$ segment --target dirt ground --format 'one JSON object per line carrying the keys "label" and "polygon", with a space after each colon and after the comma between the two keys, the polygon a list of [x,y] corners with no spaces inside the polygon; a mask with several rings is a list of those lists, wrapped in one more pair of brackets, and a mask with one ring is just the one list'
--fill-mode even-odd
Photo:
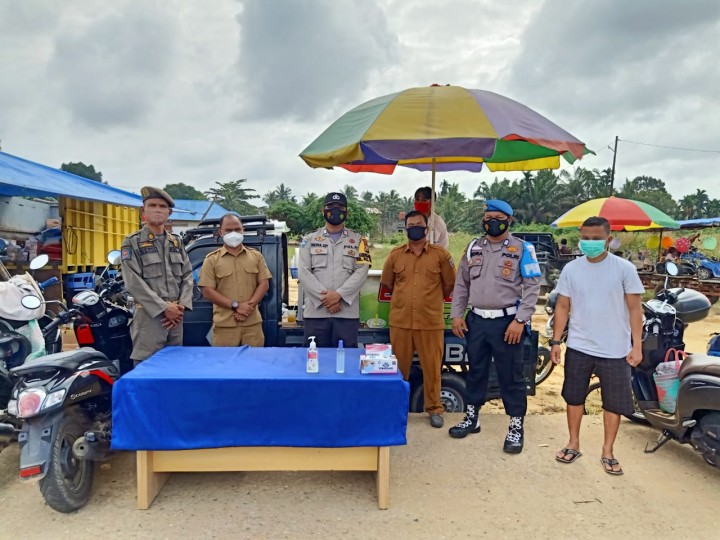
{"label": "dirt ground", "polygon": [[[423,414],[411,414],[409,421],[407,446],[392,448],[390,509],[378,511],[372,473],[206,473],[173,475],[148,511],[135,509],[134,454],[124,452],[113,457],[109,467],[98,471],[92,501],[77,514],[58,514],[45,505],[36,484],[24,484],[17,479],[18,450],[16,445],[0,453],[0,507],[2,511],[2,538],[80,538],[84,537],[125,538],[313,538],[577,538],[717,538],[717,509],[720,505],[720,471],[707,466],[689,447],[671,443],[653,456],[642,453],[646,443],[657,435],[649,428],[623,421],[616,452],[627,474],[618,478],[603,473],[599,460],[602,431],[600,416],[586,417],[583,434],[583,457],[570,466],[554,462],[553,453],[565,443],[565,416],[556,414],[534,416],[528,421],[526,450],[519,456],[506,456],[500,448],[507,421],[503,415],[485,415],[482,419],[483,432],[463,440],[450,439],[446,431],[430,428]],[[461,420],[458,413],[449,416],[448,423]]]}
{"label": "dirt ground", "polygon": [[[502,412],[498,401],[483,409],[481,433],[460,441],[449,438],[446,429],[432,430],[423,414],[410,414],[407,446],[392,448],[390,509],[378,511],[372,473],[205,473],[173,475],[148,511],[135,509],[135,454],[117,453],[108,464],[98,467],[92,501],[76,514],[62,515],[45,506],[36,484],[20,482],[17,471],[19,452],[16,444],[0,453],[0,505],[3,525],[0,538],[76,538],[89,535],[111,538],[355,538],[616,538],[717,538],[717,510],[720,506],[720,470],[709,467],[691,448],[671,442],[656,454],[643,454],[644,445],[658,436],[654,430],[623,420],[615,452],[627,474],[615,478],[604,473],[599,462],[602,433],[601,416],[586,416],[581,440],[584,456],[571,466],[554,462],[553,454],[567,442],[561,390],[563,370],[559,365],[529,401],[532,417],[527,420],[525,450],[519,457],[502,454],[501,445],[507,421]],[[704,351],[711,332],[720,330],[720,309],[716,306],[708,319],[690,326],[686,335],[689,351]],[[446,427],[462,419],[461,413],[447,416]],[[544,311],[539,307],[535,325],[544,325]]]}

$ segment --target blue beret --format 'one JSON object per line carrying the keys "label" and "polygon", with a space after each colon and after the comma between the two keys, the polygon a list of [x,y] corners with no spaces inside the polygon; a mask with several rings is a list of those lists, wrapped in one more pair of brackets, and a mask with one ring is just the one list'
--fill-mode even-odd
{"label": "blue beret", "polygon": [[493,200],[486,200],[486,211],[496,211],[501,212],[509,216],[513,216],[513,210],[511,206],[507,202],[500,200],[495,199]]}

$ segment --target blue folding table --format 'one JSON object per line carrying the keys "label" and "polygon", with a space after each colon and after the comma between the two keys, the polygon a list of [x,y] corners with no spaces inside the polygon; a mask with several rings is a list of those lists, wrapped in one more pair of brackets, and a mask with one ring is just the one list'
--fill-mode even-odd
{"label": "blue folding table", "polygon": [[378,472],[378,507],[387,509],[389,493],[389,446],[406,444],[409,385],[398,375],[360,375],[359,370],[360,349],[347,349],[345,374],[335,373],[335,349],[319,349],[320,373],[308,374],[305,369],[306,348],[224,348],[170,347],[161,350],[118,381],[113,389],[113,449],[138,451],[138,508],[147,509],[172,472],[300,470],[365,470]]}

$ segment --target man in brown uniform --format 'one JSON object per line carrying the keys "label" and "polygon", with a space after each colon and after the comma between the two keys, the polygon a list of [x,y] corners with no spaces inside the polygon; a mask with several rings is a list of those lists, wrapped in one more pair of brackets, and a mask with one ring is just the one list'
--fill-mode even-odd
{"label": "man in brown uniform", "polygon": [[264,334],[262,328],[262,321],[258,305],[269,289],[269,280],[272,276],[261,253],[244,245],[242,222],[236,214],[227,214],[221,218],[219,233],[223,240],[224,246],[207,255],[203,264],[198,284],[202,288],[204,296],[213,303],[213,345],[229,347],[244,345],[259,347],[264,346]]}
{"label": "man in brown uniform", "polygon": [[[449,430],[450,437],[461,438],[480,431],[479,411],[486,399],[489,377],[490,362],[494,360],[500,385],[501,394],[506,414],[511,417],[509,429],[503,447],[506,453],[518,453],[522,451],[524,440],[523,422],[527,406],[526,387],[523,375],[523,353],[522,338],[534,310],[540,288],[540,270],[532,244],[524,242],[508,233],[514,211],[506,201],[488,200],[482,223],[486,236],[473,240],[467,248],[459,266],[452,302],[453,333],[460,338],[466,337],[469,369],[466,379],[466,415],[463,421]],[[468,303],[471,309],[464,319]]]}
{"label": "man in brown uniform", "polygon": [[141,192],[143,199],[143,213],[146,224],[141,230],[124,238],[121,249],[121,271],[126,288],[137,304],[131,328],[133,347],[131,357],[137,364],[164,347],[182,345],[183,337],[182,321],[185,309],[192,309],[192,292],[193,282],[191,265],[180,238],[165,231],[164,226],[174,206],[174,200],[162,189],[150,187],[142,187]]}
{"label": "man in brown uniform", "polygon": [[450,254],[446,249],[430,243],[427,239],[428,229],[426,217],[419,211],[410,211],[404,219],[409,242],[392,250],[386,260],[380,281],[392,292],[390,307],[390,337],[393,351],[397,359],[404,378],[408,380],[414,352],[418,352],[423,378],[424,400],[425,411],[430,415],[430,424],[438,429],[444,425],[443,415],[444,408],[440,400],[441,373],[444,339],[444,299],[453,289],[455,278],[454,265]]}

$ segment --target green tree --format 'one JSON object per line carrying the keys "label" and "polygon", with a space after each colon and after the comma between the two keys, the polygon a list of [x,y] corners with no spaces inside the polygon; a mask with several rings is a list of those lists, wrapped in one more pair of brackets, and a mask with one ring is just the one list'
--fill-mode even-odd
{"label": "green tree", "polygon": [[269,208],[276,203],[282,201],[294,201],[296,200],[292,193],[291,188],[285,186],[283,182],[273,190],[266,193],[263,200]]}
{"label": "green tree", "polygon": [[242,187],[248,179],[240,179],[233,181],[223,182],[215,181],[216,187],[210,189],[205,193],[210,197],[214,198],[217,203],[230,211],[234,211],[242,215],[251,215],[257,212],[257,208],[248,202],[251,199],[260,198],[255,193],[255,189]]}
{"label": "green tree", "polygon": [[693,219],[705,217],[715,217],[713,216],[708,216],[708,207],[711,203],[711,200],[705,190],[697,189],[695,193],[684,197],[680,200],[679,204],[681,212],[681,216],[685,219]]}
{"label": "green tree", "polygon": [[391,234],[395,232],[394,227],[399,219],[399,213],[404,210],[404,203],[398,192],[393,189],[389,192],[380,192],[376,197],[374,202],[375,206],[380,213],[379,220],[380,232],[383,239],[387,234]]}
{"label": "green tree", "polygon": [[163,188],[173,199],[200,200],[207,200],[207,197],[203,193],[192,186],[181,182],[168,184]]}
{"label": "green tree", "polygon": [[82,162],[70,162],[61,164],[61,170],[79,176],[102,183],[103,183],[102,176],[102,172],[96,171],[93,165],[86,165]]}
{"label": "green tree", "polygon": [[358,190],[353,186],[348,184],[343,187],[342,192],[346,197],[348,201],[353,200],[357,201],[358,199]]}
{"label": "green tree", "polygon": [[373,203],[375,199],[375,198],[372,192],[368,191],[364,191],[361,196],[361,200],[365,203]]}
{"label": "green tree", "polygon": [[[346,223],[347,227],[355,231],[365,235],[369,234],[375,229],[377,225],[373,216],[366,211],[360,202],[348,200],[348,217]],[[323,226],[325,222],[322,213],[323,199],[317,198],[305,209],[306,217],[308,221],[309,225],[304,232],[306,233]]]}
{"label": "green tree", "polygon": [[647,176],[639,176],[631,180],[626,180],[617,193],[621,197],[640,201],[652,205],[672,217],[676,217],[679,211],[677,203],[667,191],[665,184],[662,180]]}
{"label": "green tree", "polygon": [[467,201],[465,195],[459,190],[459,184],[443,181],[441,184],[440,194],[435,206],[435,212],[442,217],[447,226],[448,232],[454,232],[462,230],[463,225],[469,218],[466,206]]}
{"label": "green tree", "polygon": [[298,236],[307,232],[310,227],[310,223],[308,219],[307,213],[304,208],[299,205],[295,200],[280,200],[271,206],[267,213],[270,218],[278,220],[285,221],[291,233]]}

